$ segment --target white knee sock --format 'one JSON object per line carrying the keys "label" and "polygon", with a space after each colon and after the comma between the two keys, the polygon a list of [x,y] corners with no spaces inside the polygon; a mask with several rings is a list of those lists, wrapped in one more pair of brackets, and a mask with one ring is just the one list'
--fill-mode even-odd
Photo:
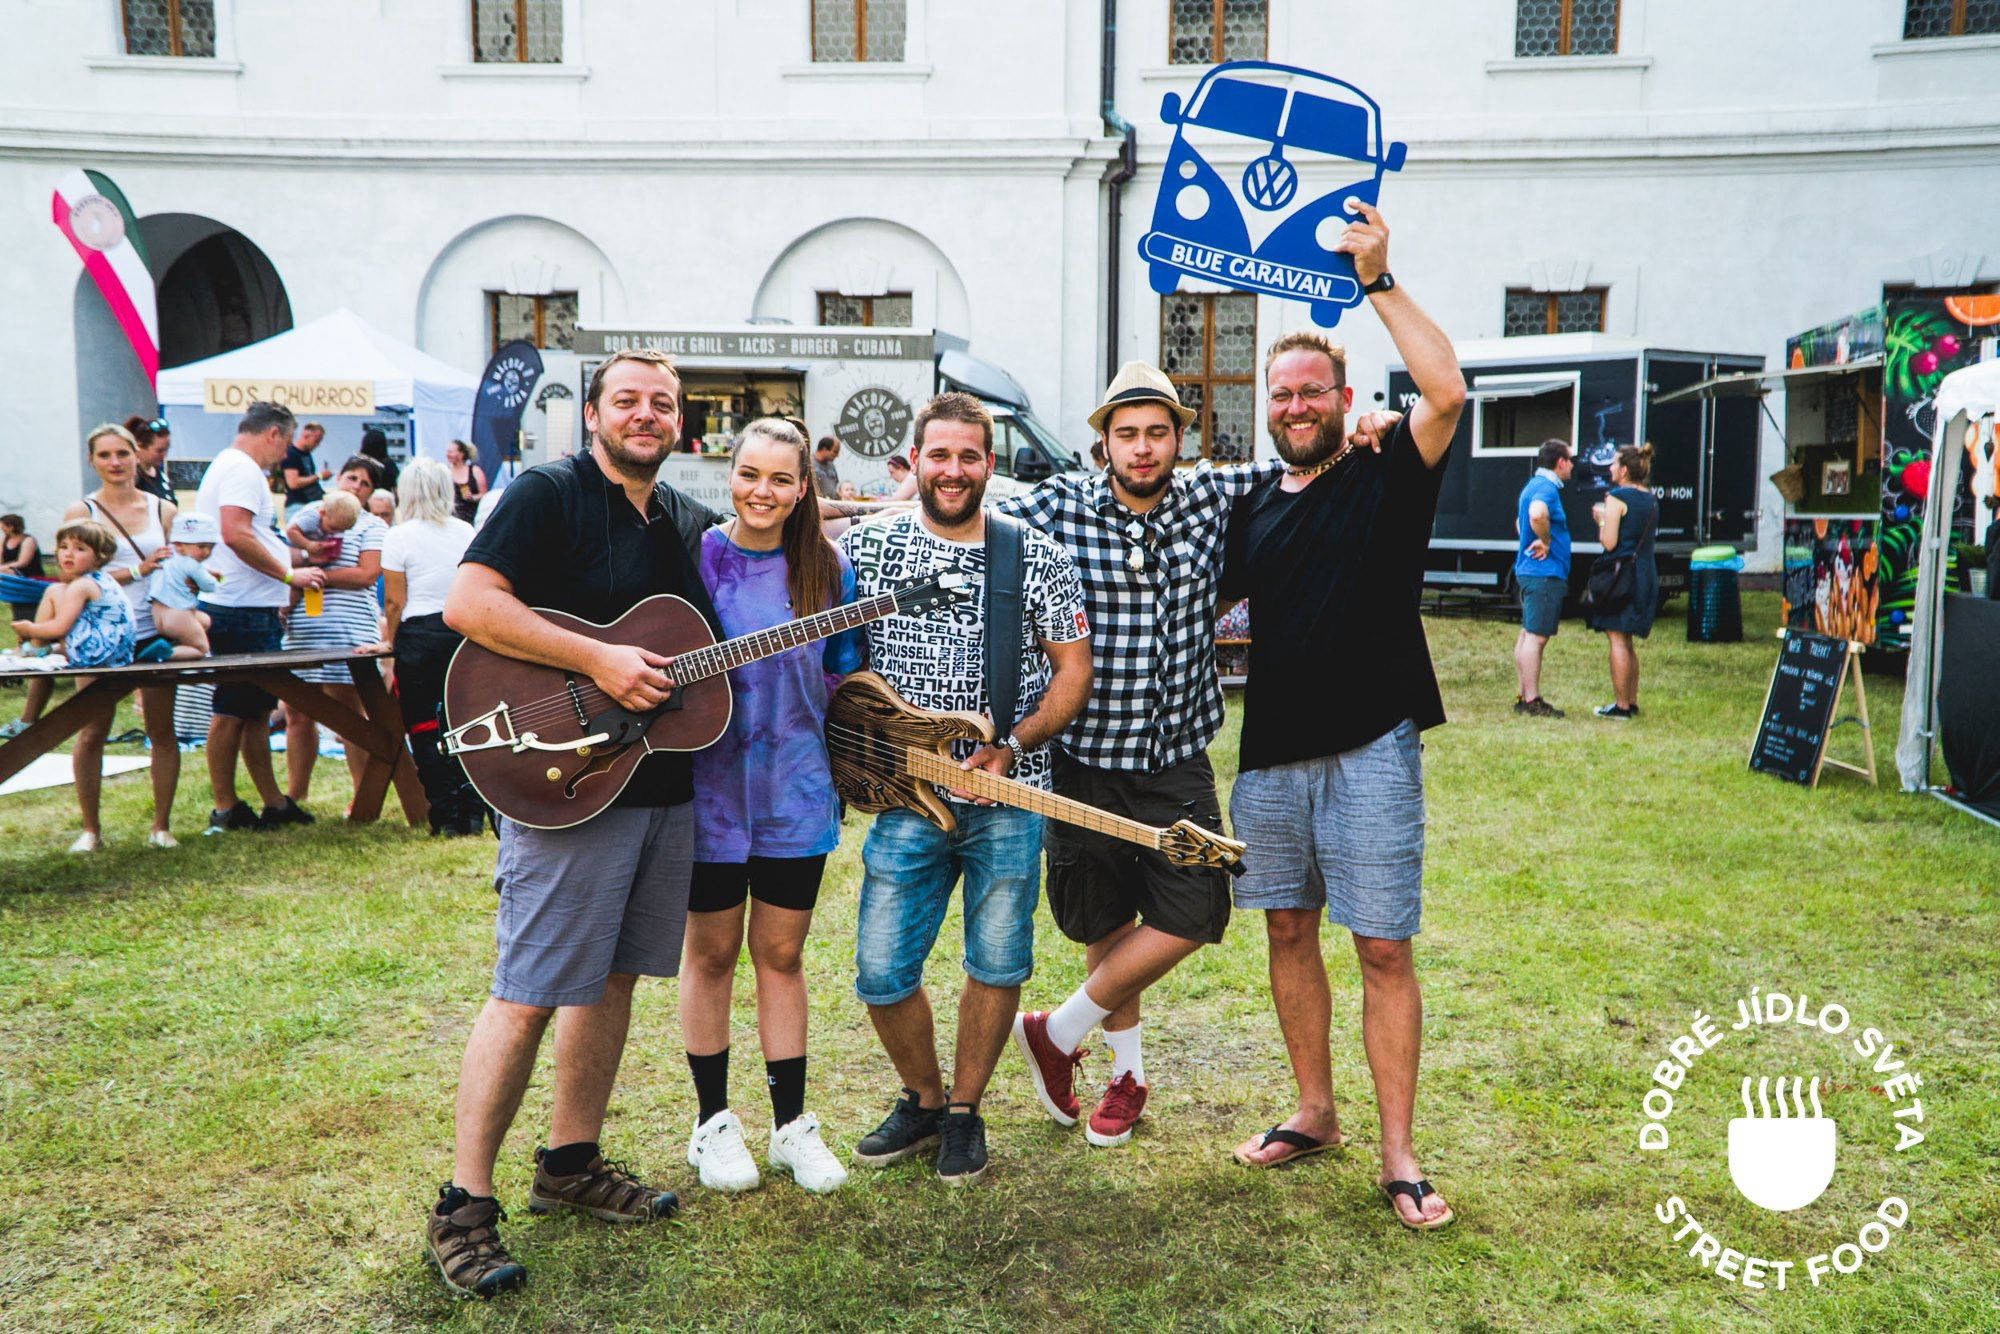
{"label": "white knee sock", "polygon": [[1108,1009],[1097,1005],[1090,997],[1084,987],[1079,987],[1075,993],[1050,1015],[1047,1027],[1048,1036],[1057,1048],[1066,1053],[1075,1052],[1087,1034],[1112,1012]]}
{"label": "white knee sock", "polygon": [[1136,1083],[1145,1086],[1146,1082],[1141,1051],[1141,1025],[1135,1023],[1130,1029],[1116,1031],[1105,1028],[1104,1035],[1113,1057],[1113,1082],[1122,1074],[1129,1072]]}

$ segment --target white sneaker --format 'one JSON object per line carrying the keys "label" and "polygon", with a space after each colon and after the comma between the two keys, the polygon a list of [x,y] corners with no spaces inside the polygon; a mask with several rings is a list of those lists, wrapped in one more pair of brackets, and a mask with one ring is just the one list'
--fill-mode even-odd
{"label": "white sneaker", "polygon": [[179,847],[178,841],[169,831],[157,830],[149,834],[147,841],[149,847],[161,849],[170,849]]}
{"label": "white sneaker", "polygon": [[100,840],[98,834],[87,832],[79,834],[68,850],[72,854],[85,854],[92,853],[98,850],[100,846]]}
{"label": "white sneaker", "polygon": [[757,1188],[761,1183],[760,1173],[744,1141],[741,1123],[732,1111],[726,1109],[694,1127],[688,1150],[688,1166],[698,1169],[700,1184],[705,1188],[730,1193],[739,1193]]}
{"label": "white sneaker", "polygon": [[771,1168],[789,1170],[799,1187],[814,1193],[826,1193],[838,1188],[847,1180],[848,1172],[823,1142],[816,1116],[803,1114],[773,1133],[768,1158]]}

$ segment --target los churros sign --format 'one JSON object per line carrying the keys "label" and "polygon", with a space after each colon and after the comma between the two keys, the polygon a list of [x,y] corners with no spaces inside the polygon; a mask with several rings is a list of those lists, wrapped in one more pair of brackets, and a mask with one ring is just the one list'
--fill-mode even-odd
{"label": "los churros sign", "polygon": [[374,385],[369,381],[227,378],[209,378],[204,381],[203,410],[210,413],[240,413],[254,401],[276,402],[296,412],[336,415],[368,415],[375,411]]}

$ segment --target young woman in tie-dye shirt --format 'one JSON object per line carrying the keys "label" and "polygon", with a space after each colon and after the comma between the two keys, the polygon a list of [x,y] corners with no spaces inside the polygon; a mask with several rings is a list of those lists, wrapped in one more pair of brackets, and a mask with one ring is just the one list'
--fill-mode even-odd
{"label": "young woman in tie-dye shirt", "polygon": [[[845,1180],[845,1170],[825,1147],[815,1118],[803,1111],[807,1001],[800,960],[827,855],[838,842],[840,809],[822,736],[831,683],[862,665],[858,631],[751,662],[729,674],[735,707],[727,734],[694,757],[696,847],[679,997],[683,1032],[699,1104],[688,1155],[704,1186],[729,1191],[750,1190],[760,1180],[726,1093],[731,995],[746,928],[755,977],[759,1031],[773,1107],[770,1161],[811,1191],[831,1190]],[[698,567],[728,637],[752,633],[853,600],[854,575],[846,560],[823,536],[806,434],[784,418],[762,418],[746,427],[732,455],[730,482],[734,519],[705,533]]]}

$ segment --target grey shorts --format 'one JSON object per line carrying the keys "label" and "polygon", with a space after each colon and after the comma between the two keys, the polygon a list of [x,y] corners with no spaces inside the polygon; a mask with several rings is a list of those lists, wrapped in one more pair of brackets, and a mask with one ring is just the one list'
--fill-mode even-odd
{"label": "grey shorts", "polygon": [[1382,737],[1344,753],[1240,773],[1231,792],[1230,812],[1233,835],[1246,844],[1245,872],[1234,884],[1235,905],[1239,910],[1326,909],[1330,918],[1358,936],[1406,940],[1420,929],[1425,816],[1420,733],[1407,719]]}
{"label": "grey shorts", "polygon": [[495,931],[498,949],[491,995],[520,1004],[540,1006],[590,1005],[601,999],[611,973],[675,977],[681,956],[693,857],[693,807],[685,803],[669,807],[613,807],[580,826],[558,830],[535,829],[501,818],[495,885],[500,897]]}
{"label": "grey shorts", "polygon": [[1553,637],[1558,633],[1561,614],[1568,590],[1568,580],[1551,576],[1526,576],[1519,579],[1521,602],[1521,624],[1526,633],[1547,638]]}

